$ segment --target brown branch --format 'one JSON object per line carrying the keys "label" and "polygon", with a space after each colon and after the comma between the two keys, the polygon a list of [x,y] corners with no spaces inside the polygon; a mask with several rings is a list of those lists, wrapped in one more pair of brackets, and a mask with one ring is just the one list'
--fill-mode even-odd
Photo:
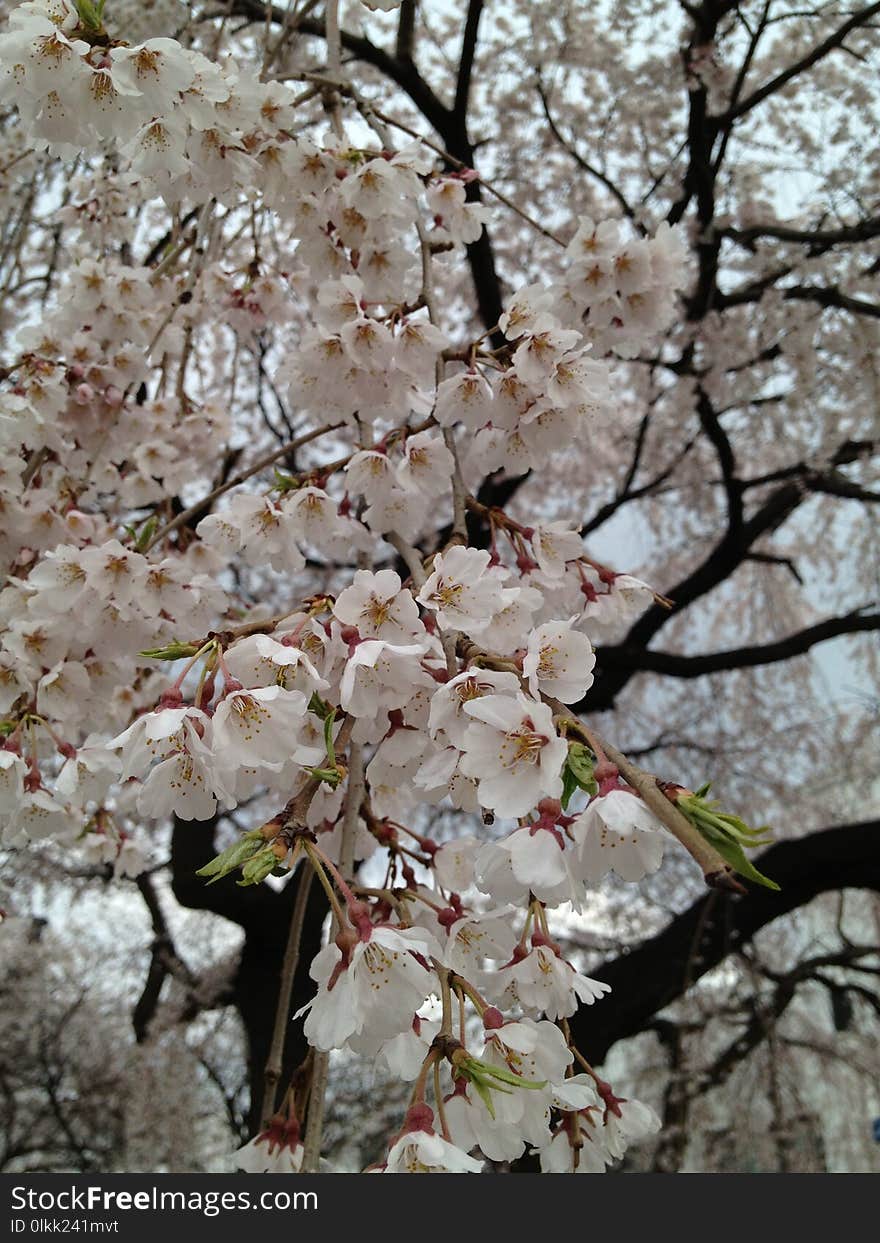
{"label": "brown branch", "polygon": [[840,617],[830,618],[772,643],[739,648],[700,655],[688,656],[622,645],[599,650],[599,658],[606,668],[629,668],[637,672],[649,672],[682,679],[689,679],[734,669],[761,666],[788,660],[805,653],[816,645],[840,636],[880,630],[880,614],[854,612]]}

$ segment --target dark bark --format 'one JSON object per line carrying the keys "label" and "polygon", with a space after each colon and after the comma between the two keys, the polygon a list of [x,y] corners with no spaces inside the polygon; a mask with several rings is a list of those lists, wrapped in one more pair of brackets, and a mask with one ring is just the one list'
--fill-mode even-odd
{"label": "dark bark", "polygon": [[651,672],[676,678],[689,679],[740,668],[761,666],[791,659],[812,649],[815,645],[843,635],[880,630],[880,615],[856,612],[839,618],[832,618],[792,634],[777,642],[693,656],[625,647],[600,649],[599,661],[607,668],[637,669],[641,672]]}
{"label": "dark bark", "polygon": [[[242,927],[245,936],[230,998],[238,1010],[246,1033],[248,1073],[251,1090],[250,1126],[253,1132],[258,1128],[263,1076],[272,1038],[283,958],[300,876],[295,876],[279,894],[266,886],[239,887],[233,874],[210,886],[194,873],[217,853],[215,845],[216,819],[202,822],[175,820],[172,841],[173,894],[182,905],[219,914]],[[292,989],[290,1012],[291,1016],[313,996],[314,988],[307,971],[320,946],[322,927],[327,910],[326,899],[320,887],[314,886],[309,898],[303,930],[299,963]],[[289,1022],[282,1063],[279,1097],[309,1049],[303,1034],[303,1021]]]}
{"label": "dark bark", "polygon": [[764,927],[823,893],[848,888],[880,890],[880,821],[874,820],[829,829],[770,847],[759,859],[759,866],[781,886],[781,893],[753,887],[744,898],[711,893],[674,918],[662,932],[637,947],[591,971],[591,976],[611,985],[611,994],[593,1007],[583,1008],[569,1021],[577,1045],[592,1062],[599,1064],[615,1043],[644,1030],[656,1013],[681,996],[688,986],[748,942]]}

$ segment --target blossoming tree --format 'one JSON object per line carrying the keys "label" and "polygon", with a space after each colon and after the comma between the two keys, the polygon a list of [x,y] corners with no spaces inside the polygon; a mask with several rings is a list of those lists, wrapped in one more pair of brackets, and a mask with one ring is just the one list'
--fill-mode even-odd
{"label": "blossoming tree", "polygon": [[[584,5],[550,16],[505,6],[480,50],[481,2],[463,6],[378,0],[294,4],[138,8],[82,0],[32,0],[12,9],[0,43],[0,98],[8,105],[0,176],[10,205],[3,260],[9,332],[2,372],[3,636],[0,652],[0,807],[4,848],[27,851],[43,843],[126,876],[148,876],[170,828],[175,892],[188,905],[220,910],[248,928],[238,1002],[262,1037],[251,1044],[255,1135],[238,1156],[249,1171],[318,1169],[330,1053],[344,1048],[412,1084],[409,1104],[377,1168],[387,1172],[466,1171],[536,1153],[544,1171],[600,1172],[660,1124],[647,1105],[620,1097],[587,1060],[590,1024],[610,991],[563,952],[554,921],[561,909],[583,913],[606,874],[636,885],[678,851],[714,891],[778,888],[745,854],[768,839],[732,811],[762,812],[760,794],[722,812],[664,735],[639,747],[664,759],[641,768],[616,717],[596,723],[639,671],[686,679],[781,661],[831,637],[876,629],[877,614],[847,600],[846,559],[828,516],[822,619],[767,639],[742,612],[776,590],[740,575],[713,621],[685,611],[745,567],[798,572],[793,554],[759,547],[810,495],[868,503],[877,495],[844,468],[868,459],[877,266],[863,247],[880,234],[869,185],[848,191],[818,169],[816,189],[834,201],[814,228],[785,224],[724,165],[758,108],[846,47],[859,54],[877,4],[835,21],[710,0],[684,8],[686,141],[661,116],[641,116],[637,73],[621,63],[605,126],[642,129],[612,152],[583,153],[575,123],[584,89],[598,90],[609,51],[668,6],[636,5],[615,35],[593,31]],[[640,499],[650,517],[673,512],[681,528],[671,554],[652,551],[643,579],[628,573],[626,538],[613,558],[590,555],[588,536]],[[480,122],[510,107],[515,121],[484,162],[468,124],[473,94]],[[442,38],[456,34],[453,103],[446,104],[415,60],[442,71]],[[731,622],[754,643],[693,655]],[[685,652],[648,647],[668,622]],[[703,508],[660,508],[689,486]],[[511,87],[511,65],[528,44],[528,74]],[[660,49],[641,63],[649,78],[671,59]],[[559,201],[572,175],[587,189]],[[798,609],[780,586],[780,617]],[[845,132],[828,139],[849,159]]]}

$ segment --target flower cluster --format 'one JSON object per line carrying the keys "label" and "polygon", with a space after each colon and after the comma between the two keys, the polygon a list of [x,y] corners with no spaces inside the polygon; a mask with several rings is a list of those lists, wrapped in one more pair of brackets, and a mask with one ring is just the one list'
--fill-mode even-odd
{"label": "flower cluster", "polygon": [[[312,868],[333,906],[333,934],[309,966],[316,993],[298,1016],[314,1049],[362,1054],[414,1085],[411,1107],[380,1168],[386,1172],[470,1171],[535,1150],[544,1169],[601,1170],[656,1124],[647,1107],[617,1099],[576,1050],[566,1021],[609,991],[553,938],[554,911],[583,910],[606,872],[635,882],[661,865],[665,825],[576,716],[593,683],[597,642],[655,600],[649,585],[591,559],[573,519],[522,521],[479,500],[479,482],[490,473],[548,468],[569,443],[589,443],[615,415],[620,391],[611,357],[634,353],[669,323],[682,279],[682,252],[672,230],[635,238],[618,222],[580,221],[555,284],[525,286],[511,296],[498,325],[476,338],[435,292],[434,269],[448,277],[489,216],[472,192],[473,170],[448,171],[423,142],[395,149],[367,107],[347,132],[331,84],[322,87],[334,125],[301,119],[317,91],[254,75],[163,34],[129,45],[83,0],[30,0],[14,10],[0,42],[0,100],[15,103],[32,142],[52,156],[92,159],[56,216],[76,238],[58,295],[39,323],[22,324],[0,388],[0,550],[7,575],[0,599],[0,830],[5,848],[54,839],[95,866],[135,875],[151,850],[144,822],[206,821],[239,807],[251,827],[201,871],[212,880],[240,870],[246,885],[295,868]],[[304,1161],[296,1092],[238,1157],[248,1171],[297,1172]],[[243,402],[282,443],[261,457],[230,413]],[[438,843],[427,832],[433,809],[454,810],[467,832]],[[171,221],[142,265],[132,261],[132,240]],[[358,864],[377,853],[381,886],[359,885]],[[283,264],[265,257],[276,224],[288,238]],[[232,383],[222,391],[212,382],[232,341]],[[365,0],[367,8],[390,11],[398,0]],[[432,1070],[435,1109],[425,1102]]]}

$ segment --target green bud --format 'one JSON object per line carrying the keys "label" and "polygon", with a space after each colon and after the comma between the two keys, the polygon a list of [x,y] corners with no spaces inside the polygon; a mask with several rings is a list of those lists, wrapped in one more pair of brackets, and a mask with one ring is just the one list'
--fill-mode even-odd
{"label": "green bud", "polygon": [[138,654],[143,658],[172,661],[188,657],[195,656],[200,650],[197,645],[174,640],[161,648],[141,650]]}
{"label": "green bud", "polygon": [[242,878],[236,884],[244,887],[261,883],[279,865],[279,859],[270,845],[251,857],[244,865],[242,869]]}
{"label": "green bud", "polygon": [[342,779],[342,775],[337,767],[331,768],[314,768],[309,771],[310,775],[315,779],[327,784],[333,789],[337,787]]}

